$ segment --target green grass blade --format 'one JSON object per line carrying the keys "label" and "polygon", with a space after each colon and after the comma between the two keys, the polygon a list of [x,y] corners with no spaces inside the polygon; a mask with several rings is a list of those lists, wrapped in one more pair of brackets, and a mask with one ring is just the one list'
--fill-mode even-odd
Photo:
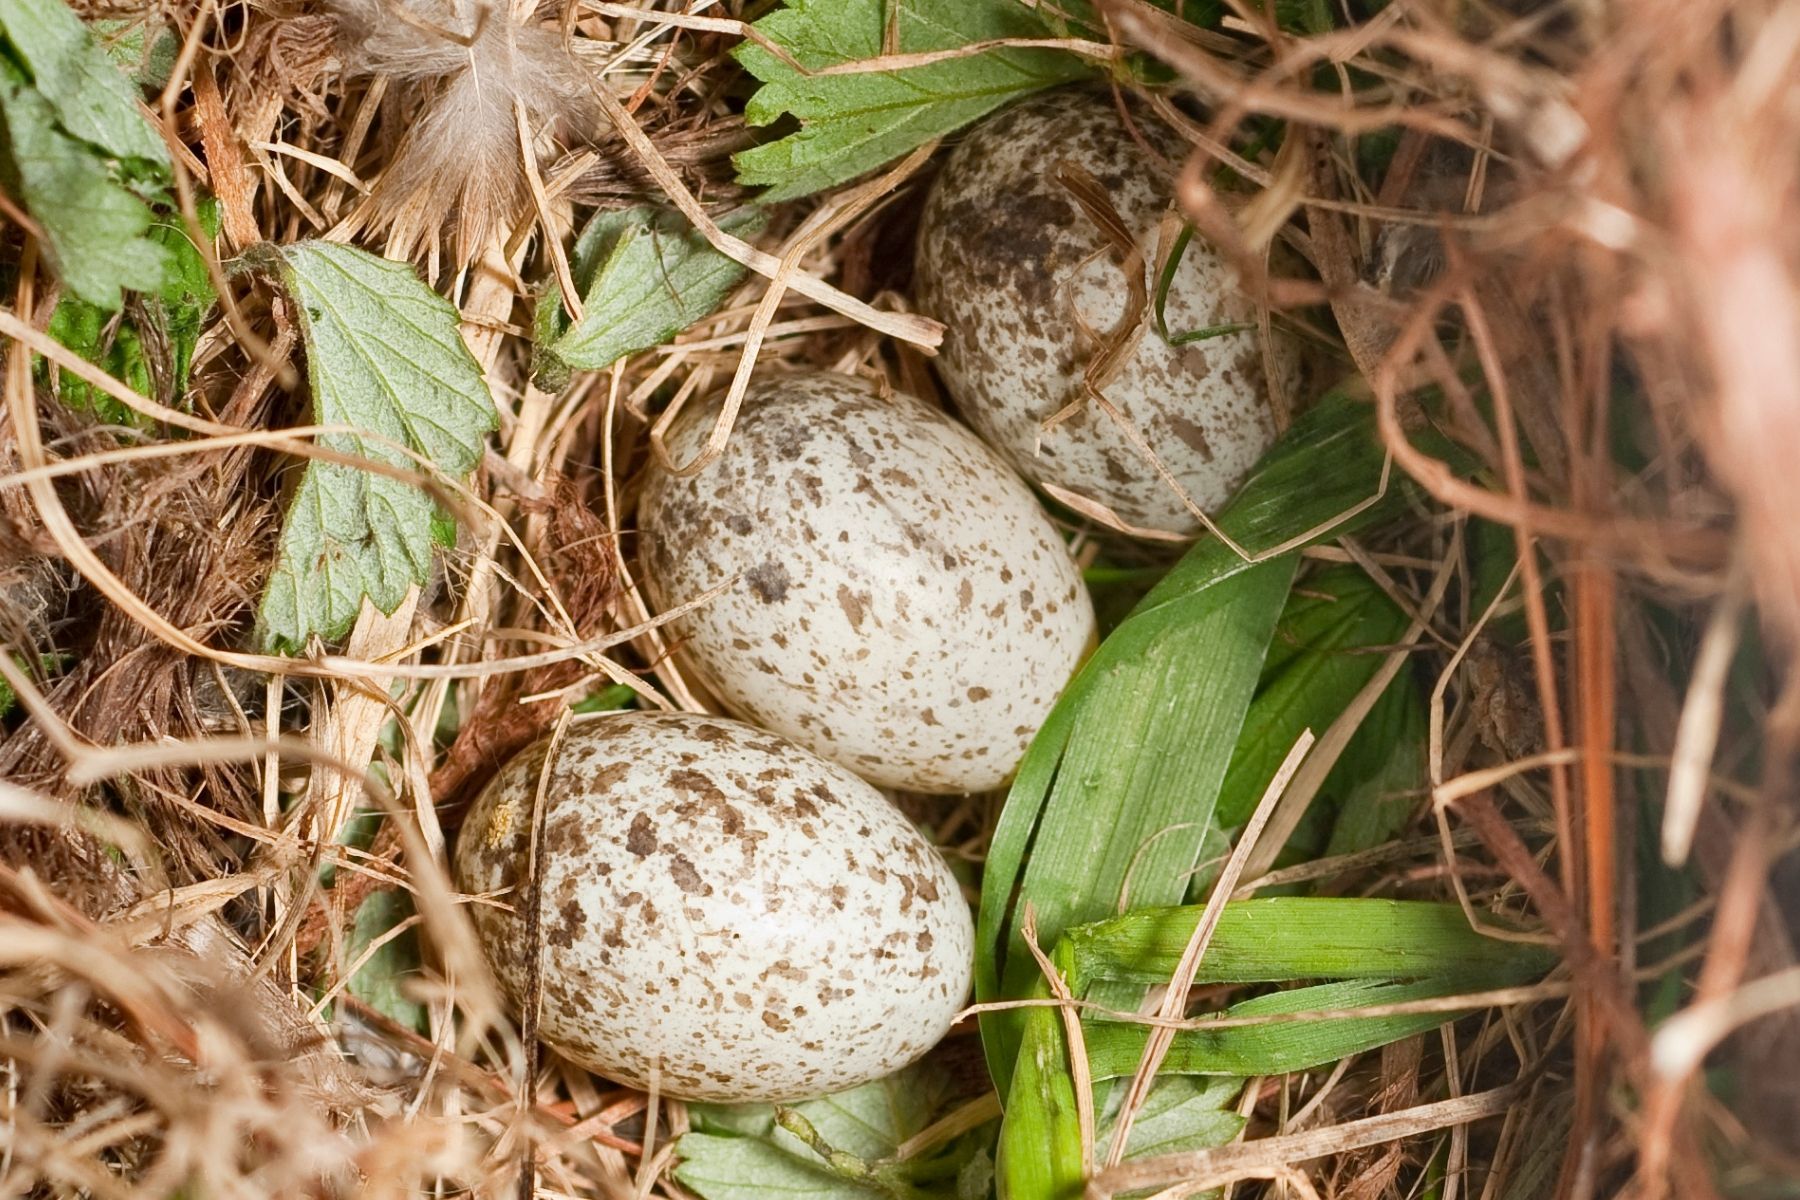
{"label": "green grass blade", "polygon": [[[1181,901],[1258,678],[1271,631],[1296,564],[1292,554],[1252,565],[1214,538],[1197,544],[1114,631],[1066,691],[1025,757],[1006,804],[986,864],[978,930],[976,991],[983,1002],[1028,992],[1035,969],[1020,940],[1019,925],[1026,903],[1035,908],[1042,940],[1051,945],[1064,928],[1116,913],[1128,873],[1132,904],[1157,905]],[[1385,461],[1366,404],[1333,395],[1302,417],[1259,467],[1219,519],[1232,536],[1255,552],[1280,546],[1356,508],[1378,493]],[[983,1017],[984,1043],[995,1080],[1006,1096],[1022,1023],[1016,1012]],[[1395,500],[1391,497],[1319,536],[1341,534],[1384,515]]]}
{"label": "green grass blade", "polygon": [[[1232,901],[1226,907],[1196,977],[1196,983],[1282,982],[1313,979],[1398,979],[1437,978],[1476,985],[1528,976],[1547,968],[1553,958],[1547,950],[1533,945],[1490,938],[1472,929],[1459,906],[1434,902],[1332,897],[1274,897]],[[1166,982],[1184,950],[1202,911],[1198,905],[1137,911],[1068,931],[1070,966],[1083,987],[1104,979],[1150,985]]]}
{"label": "green grass blade", "polygon": [[[1177,1034],[1161,1069],[1164,1074],[1193,1074],[1244,1077],[1280,1074],[1322,1066],[1440,1026],[1466,1013],[1441,1011],[1364,1017],[1357,1016],[1209,1030],[1185,1030]],[[1326,984],[1275,993],[1228,1008],[1224,1015],[1233,1018],[1373,1007],[1454,996],[1468,989],[1463,982],[1437,978],[1401,984],[1364,980]],[[1149,1028],[1120,1022],[1095,1022],[1084,1031],[1090,1071],[1095,1081],[1132,1076],[1141,1060]]]}
{"label": "green grass blade", "polygon": [[[1234,575],[1230,581],[1196,594],[1177,620],[1120,629],[1127,645],[1119,665],[1095,677],[1080,708],[1021,884],[1047,940],[1069,925],[1115,909],[1128,886],[1131,902],[1166,903],[1182,894],[1169,886],[1190,870],[1253,691],[1276,614],[1291,583],[1295,560],[1286,557]],[[1003,974],[1003,990],[1009,995],[1029,985],[1038,968],[1027,955],[1014,955]]]}
{"label": "green grass blade", "polygon": [[[1229,1008],[1225,1015],[1239,1017],[1371,1007],[1456,994],[1523,981],[1547,969],[1554,957],[1539,946],[1493,939],[1475,931],[1455,905],[1356,898],[1277,897],[1228,903],[1195,981],[1237,983],[1332,981],[1257,997]],[[1049,1006],[1021,1010],[1021,1048],[1016,1058],[998,1146],[998,1179],[1002,1200],[1075,1200],[1084,1185],[1077,1100],[1062,1014]],[[1437,1027],[1458,1015],[1439,1012],[1339,1018],[1180,1032],[1162,1066],[1164,1074],[1264,1075],[1311,1068]],[[1142,910],[1067,931],[1050,957],[1074,995],[1086,995],[1095,985],[1160,984],[1171,975],[1201,915],[1202,906]],[[1129,1076],[1141,1061],[1148,1027],[1119,1021],[1087,1019],[1082,1028],[1090,1073],[1095,1081]],[[1050,997],[1049,985],[1040,979],[1031,994],[1037,999]]]}
{"label": "green grass blade", "polygon": [[[996,1150],[996,1179],[1000,1200],[1034,1200],[1055,1197],[1066,1191],[1071,1180],[1078,1188],[1084,1177],[1077,1097],[1070,1070],[1060,1011],[1044,1005],[1020,1010],[1020,1045],[1008,1091],[1003,1092],[1005,1113]],[[1073,982],[1077,977],[1068,943],[1064,940],[1049,957],[1060,973]],[[1032,998],[1045,999],[1052,993],[1042,979],[1031,992]]]}
{"label": "green grass blade", "polygon": [[1310,576],[1289,601],[1278,623],[1260,684],[1229,766],[1217,806],[1217,820],[1223,827],[1234,827],[1246,822],[1292,745],[1306,728],[1322,732],[1352,701],[1382,665],[1382,655],[1367,652],[1370,647],[1390,647],[1404,635],[1409,619],[1361,569],[1343,566]]}
{"label": "green grass blade", "polygon": [[1428,728],[1426,704],[1419,688],[1404,673],[1373,708],[1348,745],[1323,789],[1339,802],[1335,822],[1321,856],[1332,857],[1365,851],[1399,836],[1407,826],[1428,785]]}

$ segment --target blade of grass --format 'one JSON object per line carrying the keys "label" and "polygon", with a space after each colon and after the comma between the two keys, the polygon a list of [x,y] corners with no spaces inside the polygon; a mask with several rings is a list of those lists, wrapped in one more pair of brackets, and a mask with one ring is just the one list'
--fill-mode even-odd
{"label": "blade of grass", "polygon": [[1324,730],[1381,667],[1381,656],[1367,650],[1396,643],[1407,627],[1407,616],[1359,569],[1345,565],[1309,577],[1290,599],[1276,629],[1261,683],[1236,747],[1218,801],[1217,820],[1228,829],[1244,823],[1287,751],[1303,729]]}
{"label": "blade of grass", "polygon": [[[1197,544],[1105,642],[1068,689],[1035,739],[1012,788],[993,841],[984,877],[977,945],[977,994],[984,1001],[1026,994],[1037,972],[1019,937],[1018,915],[1029,901],[1047,942],[1069,927],[1117,912],[1123,898],[1134,904],[1169,904],[1182,898],[1257,681],[1274,623],[1295,570],[1294,552],[1307,541],[1359,527],[1382,516],[1396,499],[1382,493],[1386,462],[1366,404],[1335,394],[1297,421],[1218,519],[1232,536],[1255,551],[1279,548],[1279,557],[1249,561],[1214,539]],[[984,1044],[996,1083],[1006,1095],[1022,1022],[1015,1012],[983,1016]]]}
{"label": "blade of grass", "polygon": [[[1164,1074],[1248,1077],[1274,1075],[1314,1068],[1433,1029],[1464,1014],[1465,1010],[1336,1017],[1254,1026],[1182,1030],[1176,1034],[1161,1067]],[[1461,985],[1437,977],[1418,982],[1349,981],[1283,991],[1226,1008],[1223,1016],[1233,1018],[1372,1008],[1458,995],[1464,990]],[[1136,1068],[1150,1030],[1123,1022],[1096,1022],[1085,1030],[1090,1072],[1096,1081],[1127,1076]]]}
{"label": "blade of grass", "polygon": [[[1540,947],[1491,939],[1473,930],[1456,905],[1357,898],[1276,897],[1227,903],[1194,977],[1197,983],[1254,983],[1325,979],[1333,982],[1246,1000],[1222,1014],[1232,1018],[1379,1007],[1464,993],[1519,982],[1546,970],[1554,958]],[[1077,1115],[1080,1108],[1059,1007],[1048,1005],[1021,1009],[1023,1032],[997,1150],[1001,1194],[1011,1200],[1073,1200],[1085,1182]],[[1255,1076],[1310,1068],[1433,1028],[1458,1015],[1440,1010],[1178,1031],[1162,1064],[1162,1073]],[[1199,905],[1134,912],[1068,931],[1047,958],[1075,997],[1106,982],[1151,985],[1168,981],[1205,914]],[[1150,1031],[1147,1025],[1092,1019],[1081,1026],[1088,1067],[1095,1081],[1129,1076],[1141,1060]],[[1050,998],[1052,985],[1040,976],[1032,995]]]}
{"label": "blade of grass", "polygon": [[[1259,847],[1259,839],[1284,792],[1315,743],[1313,732],[1303,729],[1265,790],[1263,797],[1232,852],[1168,982],[1158,1015],[1166,1019],[1179,1018],[1186,1008],[1187,997],[1232,891],[1236,888],[1251,854]],[[1143,1104],[1172,1043],[1175,1033],[1167,1026],[1149,1030],[1140,1061],[1126,1097],[1105,1165],[1111,1167],[1122,1159],[1135,1112]]]}
{"label": "blade of grass", "polygon": [[[1325,897],[1273,897],[1236,901],[1227,906],[1196,979],[1199,983],[1250,983],[1313,979],[1399,979],[1440,977],[1468,985],[1547,968],[1553,958],[1541,948],[1487,937],[1471,929],[1458,905],[1381,899]],[[1066,937],[1070,965],[1083,985],[1107,979],[1149,985],[1164,983],[1186,946],[1202,910],[1188,906],[1145,910],[1070,930]]]}
{"label": "blade of grass", "polygon": [[1408,663],[1413,647],[1426,631],[1432,614],[1437,610],[1455,573],[1460,536],[1453,531],[1450,549],[1420,607],[1395,647],[1383,655],[1380,667],[1321,734],[1319,746],[1284,793],[1263,843],[1257,847],[1245,872],[1252,877],[1264,874],[1273,866],[1280,848],[1297,828],[1326,779],[1379,700]]}

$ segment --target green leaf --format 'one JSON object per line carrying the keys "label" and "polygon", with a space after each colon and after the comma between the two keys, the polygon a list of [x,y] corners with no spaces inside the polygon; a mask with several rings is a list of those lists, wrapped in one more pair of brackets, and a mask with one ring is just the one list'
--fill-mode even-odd
{"label": "green leaf", "polygon": [[80,19],[61,0],[0,0],[0,30],[31,78],[37,93],[48,103],[60,128],[68,135],[120,160],[142,160],[142,164],[166,173],[172,165],[165,144],[140,110],[137,89],[119,70]]}
{"label": "green leaf", "polygon": [[[10,713],[17,704],[17,695],[10,683],[5,678],[0,678],[0,717],[4,717]],[[22,656],[15,653],[11,655],[13,662],[24,670],[27,662]]]}
{"label": "green leaf", "polygon": [[[1182,900],[1255,688],[1298,557],[1292,553],[1251,565],[1215,539],[1198,542],[1109,637],[1066,690],[1030,747],[1006,802],[985,868],[977,939],[976,988],[981,1001],[1017,997],[1031,989],[1038,970],[1023,948],[1020,928],[1026,904],[1035,910],[1041,942],[1051,945],[1064,929],[1117,912],[1128,873],[1131,905],[1169,904]],[[1333,395],[1302,417],[1263,462],[1219,518],[1227,530],[1253,551],[1284,543],[1368,501],[1378,491],[1384,458],[1366,405]],[[995,1013],[982,1018],[989,1069],[1006,1096],[1021,1021],[1017,1013]],[[1330,533],[1348,532],[1393,510],[1399,498],[1391,496]]]}
{"label": "green leaf", "polygon": [[[205,261],[178,215],[164,212],[150,229],[147,239],[168,249],[167,269],[162,286],[143,295],[124,318],[114,322],[107,311],[71,295],[60,299],[47,327],[50,336],[145,396],[154,396],[156,375],[145,349],[143,331],[154,334],[153,343],[167,348],[167,361],[159,365],[166,373],[168,400],[177,403],[187,387],[191,362],[203,326],[216,301]],[[58,371],[58,392],[64,404],[114,424],[141,424],[144,420],[138,413],[66,371]],[[217,201],[207,196],[197,208],[202,229],[209,237],[217,234],[219,222]]]}
{"label": "green leaf", "polygon": [[[1260,996],[1226,1010],[1235,1017],[1367,1007],[1441,996],[1519,981],[1547,970],[1553,957],[1538,947],[1491,939],[1471,929],[1459,906],[1389,900],[1279,897],[1227,903],[1196,977],[1199,983],[1264,983],[1324,979],[1335,982]],[[1011,1200],[1071,1200],[1081,1193],[1082,1172],[1076,1099],[1061,1016],[1051,1007],[1025,1009],[1022,1046],[1011,1081],[999,1150],[1002,1193]],[[1165,1075],[1198,1074],[1232,1077],[1283,1073],[1316,1066],[1435,1027],[1457,1014],[1421,1013],[1189,1030],[1177,1034],[1162,1068]],[[1142,910],[1068,931],[1049,956],[1073,993],[1092,997],[1102,984],[1129,984],[1138,991],[1168,981],[1203,913],[1202,906]],[[1110,1020],[1083,1019],[1083,1037],[1093,1078],[1103,1080],[1132,1075],[1141,1059],[1148,1027]],[[1041,1000],[1052,993],[1041,977],[1030,993]]]}
{"label": "green leaf", "polygon": [[570,706],[573,713],[580,714],[620,710],[629,707],[638,695],[637,691],[630,687],[620,684],[611,684],[587,696]]}
{"label": "green leaf", "polygon": [[915,1180],[953,1181],[965,1173],[981,1174],[977,1156],[985,1151],[986,1137],[964,1137],[925,1157],[896,1163],[892,1156],[903,1143],[926,1127],[952,1095],[951,1079],[939,1066],[926,1062],[846,1092],[790,1106],[839,1158],[835,1169],[803,1141],[777,1123],[777,1110],[771,1105],[690,1105],[694,1130],[679,1139],[675,1179],[707,1200],[769,1200],[774,1197],[826,1200],[870,1200],[911,1194]]}
{"label": "green leaf", "polygon": [[[1055,1043],[1032,1041],[1044,1051],[1014,1077],[1015,1101],[1008,1104],[999,1150],[1000,1195],[1007,1200],[1038,1200],[1056,1195],[1059,1200],[1076,1200],[1078,1186],[1065,1197],[1055,1192],[1058,1178],[1071,1183],[1080,1179],[1079,1122],[1073,1106],[1073,1088],[1066,1071],[1060,1074],[1058,1094],[1064,1105],[1059,1125],[1040,1124],[1030,1117],[1043,1109],[1027,1102],[1020,1093],[1033,1089],[1038,1069],[1054,1065]],[[1244,1119],[1226,1108],[1241,1090],[1242,1080],[1170,1075],[1158,1078],[1133,1120],[1124,1160],[1217,1147],[1233,1140],[1244,1129]],[[1101,1153],[1110,1144],[1127,1089],[1114,1084],[1095,1088],[1098,1111],[1095,1145]],[[1051,1010],[1040,1010],[1053,1023],[1061,1020]]]}
{"label": "green leaf", "polygon": [[[1529,635],[1522,607],[1518,605],[1518,584],[1515,572],[1519,560],[1517,543],[1512,526],[1479,518],[1470,518],[1468,537],[1474,569],[1469,610],[1476,614],[1486,613],[1499,598],[1503,587],[1512,581],[1512,606],[1497,609],[1484,630],[1485,635],[1507,645],[1523,645]],[[1548,560],[1541,559],[1538,565],[1542,568],[1549,567]]]}
{"label": "green leaf", "polygon": [[[45,676],[53,675],[75,659],[72,655],[51,653],[38,655],[38,663]],[[0,717],[4,717],[13,710],[17,703],[17,695],[10,684],[4,678],[0,678]],[[22,671],[30,673],[29,660],[22,654],[15,652],[10,655],[15,665]]]}
{"label": "green leaf", "polygon": [[1217,821],[1230,828],[1247,820],[1294,742],[1306,728],[1321,733],[1355,697],[1382,665],[1382,656],[1369,649],[1391,647],[1405,632],[1409,619],[1360,569],[1345,566],[1308,579],[1289,601],[1277,626],[1263,677],[1232,758],[1217,806]]}
{"label": "green leaf", "polygon": [[121,73],[79,19],[59,0],[0,0],[0,135],[0,179],[40,226],[49,256],[70,292],[107,312],[117,311],[123,290],[150,291],[160,286],[167,257],[162,246],[144,236],[152,224],[151,210],[138,190],[154,198],[168,182],[171,161],[162,140],[141,110],[135,85]]}
{"label": "green leaf", "polygon": [[[1196,980],[1205,983],[1262,983],[1312,979],[1412,979],[1442,977],[1472,985],[1542,971],[1553,958],[1534,945],[1487,937],[1472,929],[1459,905],[1426,902],[1332,897],[1275,897],[1233,901],[1226,905]],[[1202,910],[1199,905],[1140,910],[1068,931],[1068,971],[1083,985],[1106,979],[1147,986],[1166,982],[1183,953]]]}
{"label": "green leaf", "polygon": [[1327,856],[1347,855],[1377,846],[1399,835],[1413,815],[1427,784],[1427,715],[1418,687],[1404,672],[1381,698],[1346,747],[1321,790],[1337,799],[1338,813],[1323,853]]}
{"label": "green leaf", "polygon": [[[1217,1147],[1234,1139],[1243,1128],[1245,1120],[1226,1108],[1242,1089],[1240,1080],[1213,1077],[1173,1075],[1158,1079],[1133,1120],[1125,1158],[1129,1159]],[[1097,1123],[1097,1145],[1109,1145],[1126,1089],[1113,1088]]]}
{"label": "green leaf", "polygon": [[141,14],[128,18],[99,18],[89,22],[89,26],[111,62],[142,89],[161,89],[166,85],[172,73],[180,47],[180,38],[152,14]]}
{"label": "green leaf", "polygon": [[[381,945],[351,978],[347,989],[353,996],[406,1027],[424,1034],[428,1029],[426,1007],[406,993],[405,980],[421,971],[422,959],[415,929],[407,931]],[[399,891],[375,891],[357,910],[346,949],[347,961],[354,963],[371,943],[413,914],[413,905],[406,893]]]}
{"label": "green leaf", "polygon": [[[533,369],[542,384],[560,386],[572,370],[601,370],[628,354],[658,345],[714,311],[745,273],[744,267],[715,250],[702,234],[688,226],[678,214],[646,206],[598,214],[578,238],[571,266],[582,293],[583,318],[572,325],[554,283],[540,296],[535,336],[537,360]],[[742,210],[719,221],[725,231],[742,234],[760,228],[766,217],[758,210]]]}
{"label": "green leaf", "polygon": [[165,249],[144,236],[152,225],[151,207],[116,179],[112,164],[59,127],[54,107],[8,63],[0,63],[0,121],[4,126],[4,183],[22,202],[43,231],[49,255],[65,286],[78,297],[108,312],[118,310],[125,290],[151,291],[162,285],[167,257]]}
{"label": "green leaf", "polygon": [[[1075,55],[1052,49],[1001,49],[900,70],[823,76],[802,74],[760,45],[747,40],[735,52],[741,63],[764,84],[750,99],[744,117],[753,126],[767,126],[788,115],[800,121],[799,131],[734,156],[741,183],[769,187],[765,200],[783,200],[814,193],[870,171],[1023,95],[1093,74],[1093,68]],[[790,0],[787,5],[756,22],[755,28],[810,71],[890,54],[941,51],[999,38],[1042,38],[1055,35],[1027,6],[1011,0]],[[891,18],[896,39],[885,42]]]}
{"label": "green leaf", "polygon": [[[1405,633],[1410,619],[1359,567],[1341,565],[1310,575],[1290,596],[1275,631],[1256,696],[1251,705],[1221,790],[1214,818],[1218,826],[1233,830],[1248,819],[1286,754],[1304,729],[1321,732],[1337,718],[1381,667],[1385,655]],[[1305,822],[1290,836],[1283,861],[1317,855],[1331,838],[1334,854],[1377,844],[1403,823],[1411,810],[1423,765],[1423,711],[1412,676],[1402,671],[1379,698],[1325,780]],[[1217,871],[1208,868],[1195,874],[1187,891],[1191,900],[1203,900]]]}
{"label": "green leaf", "polygon": [[[1176,1036],[1161,1069],[1164,1074],[1237,1078],[1280,1074],[1311,1069],[1437,1028],[1462,1013],[1425,1012],[1363,1017],[1352,1016],[1278,1024],[1185,1030]],[[1350,981],[1278,992],[1227,1008],[1222,1015],[1231,1018],[1376,1007],[1457,995],[1461,989],[1457,984],[1437,978],[1422,982]],[[1097,1080],[1131,1077],[1138,1068],[1147,1039],[1146,1027],[1118,1022],[1096,1022],[1083,1031],[1091,1076]]]}
{"label": "green leaf", "polygon": [[[498,419],[479,367],[460,337],[457,310],[419,281],[411,268],[340,244],[314,241],[264,250],[258,259],[277,273],[296,304],[306,348],[314,423],[349,425],[412,449],[449,476],[461,478],[474,468]],[[334,639],[349,630],[365,597],[391,614],[411,587],[424,581],[431,562],[436,504],[426,492],[412,484],[343,465],[310,461],[287,512],[276,563],[259,608],[259,640],[272,651],[298,651],[312,635]],[[328,435],[320,442],[336,450],[415,471],[421,468],[403,453],[360,435]]]}
{"label": "green leaf", "polygon": [[[791,1149],[762,1138],[717,1135],[695,1131],[682,1136],[678,1150],[681,1160],[673,1175],[684,1187],[708,1200],[763,1200],[774,1195],[799,1200],[865,1200],[886,1195],[879,1189],[848,1180],[831,1173],[816,1156],[795,1141]],[[772,1137],[790,1138],[785,1131],[776,1130]]]}

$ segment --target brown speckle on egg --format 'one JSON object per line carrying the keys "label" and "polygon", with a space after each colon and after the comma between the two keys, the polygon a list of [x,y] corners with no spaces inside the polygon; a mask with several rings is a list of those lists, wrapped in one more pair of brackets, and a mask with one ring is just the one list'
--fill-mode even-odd
{"label": "brown speckle on egg", "polygon": [[[972,967],[973,932],[968,908],[942,859],[883,796],[863,780],[779,738],[732,721],[695,714],[612,714],[566,730],[546,776],[542,743],[507,764],[471,808],[453,861],[458,886],[470,894],[504,893],[513,910],[480,903],[470,910],[489,962],[511,998],[520,999],[526,979],[525,919],[519,912],[529,836],[524,820],[544,779],[539,1035],[568,1059],[607,1077],[643,1088],[657,1072],[665,1095],[709,1101],[789,1101],[837,1091],[896,1071],[939,1040],[966,996]],[[674,766],[693,755],[706,770]]]}
{"label": "brown speckle on egg", "polygon": [[[922,211],[914,281],[921,309],[947,325],[938,367],[957,406],[973,428],[1025,476],[1103,503],[1130,525],[1173,533],[1196,533],[1199,522],[1122,429],[1089,399],[1076,414],[1046,432],[1042,422],[1084,396],[1083,374],[1125,312],[1130,291],[1119,255],[1058,176],[1059,165],[1072,162],[1095,180],[1140,247],[1147,295],[1155,301],[1160,225],[1171,204],[1173,165],[1185,158],[1186,146],[1146,111],[1133,112],[1137,130],[1165,160],[1153,158],[1124,125],[1109,92],[1070,88],[1028,98],[974,128],[949,156]],[[1241,324],[1253,327],[1176,346],[1161,337],[1148,311],[1121,366],[1104,385],[1103,394],[1146,441],[1196,504],[1209,512],[1223,503],[1274,437],[1256,308],[1238,288],[1226,263],[1197,236],[1188,244],[1171,282],[1164,312],[1170,334]],[[1277,330],[1269,348],[1283,387],[1291,389],[1298,375],[1298,345]]]}
{"label": "brown speckle on egg", "polygon": [[[1095,629],[1091,602],[1062,541],[1024,483],[969,431],[909,395],[886,395],[851,377],[821,373],[769,380],[750,389],[727,448],[708,468],[687,479],[651,468],[639,507],[647,589],[665,611],[735,577],[735,586],[675,625],[684,660],[728,707],[883,786],[925,792],[980,791],[1002,786],[1078,664]],[[678,462],[697,454],[719,408],[717,399],[683,414],[667,437]],[[727,496],[751,518],[741,529],[712,518],[712,496]]]}

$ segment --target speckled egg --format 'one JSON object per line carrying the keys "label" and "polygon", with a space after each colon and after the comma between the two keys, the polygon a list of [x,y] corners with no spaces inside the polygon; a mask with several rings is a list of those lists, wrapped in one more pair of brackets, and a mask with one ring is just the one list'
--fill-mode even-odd
{"label": "speckled egg", "polygon": [[[639,505],[646,583],[655,605],[665,610],[735,578],[729,589],[675,627],[685,663],[733,712],[889,788],[941,793],[987,790],[1004,784],[1085,651],[1096,626],[1091,601],[1062,540],[1023,482],[967,430],[911,396],[886,394],[852,377],[820,373],[774,380],[751,388],[726,450],[708,468],[687,479],[652,468]],[[668,438],[677,463],[696,456],[717,414],[717,401],[682,414]]]}
{"label": "speckled egg", "polygon": [[[1089,399],[1080,413],[1045,432],[1043,422],[1084,394],[1083,373],[1127,311],[1129,288],[1123,257],[1057,174],[1066,162],[1082,169],[1097,183],[1141,249],[1147,305],[1121,367],[1101,389],[1198,505],[1210,512],[1223,503],[1275,436],[1256,308],[1238,289],[1227,264],[1197,237],[1186,247],[1170,286],[1164,311],[1170,335],[1240,323],[1253,328],[1175,346],[1158,334],[1153,317],[1161,223],[1172,202],[1172,179],[1187,151],[1173,133],[1140,108],[1132,115],[1139,131],[1165,160],[1160,162],[1135,141],[1107,93],[1079,89],[1050,92],[1021,102],[975,128],[948,157],[922,212],[914,282],[920,308],[947,325],[938,369],[959,410],[980,435],[1027,477],[1100,502],[1130,526],[1178,534],[1196,532],[1198,521],[1123,430]],[[1278,332],[1270,345],[1280,379],[1291,388],[1298,366],[1298,345]]]}
{"label": "speckled egg", "polygon": [[522,898],[534,801],[542,780],[540,1037],[574,1063],[642,1089],[656,1075],[664,1095],[707,1101],[789,1101],[841,1090],[897,1070],[931,1048],[945,1033],[971,982],[973,935],[968,907],[943,859],[881,794],[863,780],[781,738],[728,719],[688,714],[608,714],[567,730],[546,773],[547,740],[523,752],[500,772],[472,807],[457,843],[454,865],[458,886],[470,895],[498,894],[510,909],[479,902],[470,908],[488,960],[515,1003],[525,988],[527,943]]}

